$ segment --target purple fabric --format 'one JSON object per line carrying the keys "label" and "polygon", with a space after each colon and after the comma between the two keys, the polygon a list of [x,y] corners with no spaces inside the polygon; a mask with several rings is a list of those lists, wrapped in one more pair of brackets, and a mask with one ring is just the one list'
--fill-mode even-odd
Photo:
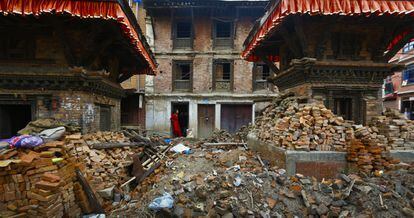
{"label": "purple fabric", "polygon": [[12,147],[21,148],[31,148],[39,146],[43,144],[44,143],[42,138],[37,136],[23,135],[19,136],[16,136],[6,140]]}

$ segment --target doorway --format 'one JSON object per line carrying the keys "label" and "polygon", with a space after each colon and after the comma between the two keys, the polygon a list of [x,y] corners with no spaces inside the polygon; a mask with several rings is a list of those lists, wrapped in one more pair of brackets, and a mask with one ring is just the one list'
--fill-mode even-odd
{"label": "doorway", "polygon": [[[172,102],[171,105],[171,114],[175,113],[175,111],[179,110],[179,115],[178,115],[180,127],[182,133],[185,138],[187,135],[187,130],[189,127],[189,103],[187,102]],[[172,126],[171,128],[171,135],[173,135]]]}
{"label": "doorway", "polygon": [[9,105],[0,105],[0,139],[9,138],[16,135],[18,131],[22,129],[32,120],[32,116],[31,105],[21,104]]}
{"label": "doorway", "polygon": [[205,138],[209,137],[213,133],[215,124],[215,105],[198,104],[198,138]]}
{"label": "doorway", "polygon": [[336,115],[341,116],[346,120],[351,120],[353,119],[352,112],[352,98],[334,98],[334,111],[333,111]]}
{"label": "doorway", "polygon": [[221,107],[221,129],[223,129],[227,131],[232,134],[237,132],[242,126],[247,125],[252,122],[252,105],[250,104],[222,104]]}

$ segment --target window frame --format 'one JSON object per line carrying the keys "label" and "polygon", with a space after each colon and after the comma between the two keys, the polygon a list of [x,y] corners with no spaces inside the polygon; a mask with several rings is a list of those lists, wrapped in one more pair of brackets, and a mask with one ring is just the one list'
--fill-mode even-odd
{"label": "window frame", "polygon": [[[173,60],[172,65],[172,90],[175,91],[181,91],[192,92],[193,88],[193,74],[194,76],[193,69],[193,61],[191,60]],[[181,65],[188,64],[190,68],[190,76],[188,81],[189,85],[189,87],[184,89],[178,88],[177,89],[176,82],[179,81],[183,82],[188,80],[177,79],[177,76],[179,68],[178,66]]]}
{"label": "window frame", "polygon": [[[267,67],[268,71],[268,75],[267,78],[271,76],[272,73],[271,70],[268,65],[264,64],[266,63],[258,62],[260,63],[254,63],[253,68],[252,76],[253,76],[252,80],[253,84],[253,91],[257,91],[269,89],[269,84],[267,81],[267,79],[261,80],[257,80],[258,69],[259,66],[263,66]],[[258,82],[260,82],[264,83],[264,86],[259,86],[264,88],[258,88]],[[263,78],[263,75],[262,76]]]}
{"label": "window frame", "polygon": [[[212,74],[213,78],[213,90],[217,92],[233,92],[234,88],[234,60],[228,59],[216,59],[214,60],[213,61],[213,65],[212,70],[213,70]],[[216,68],[218,64],[226,64],[227,62],[230,66],[230,80],[229,78],[230,88],[227,90],[221,89],[217,89],[216,82],[217,84],[217,81]],[[221,81],[224,82],[225,80]]]}
{"label": "window frame", "polygon": [[[172,33],[173,49],[191,49],[193,48],[194,36],[194,27],[193,23],[191,19],[187,19],[181,18],[183,19],[175,19],[172,24]],[[186,38],[187,37],[179,38],[178,37],[178,24],[181,23],[189,23],[190,25],[191,30],[190,31],[190,37]],[[183,43],[184,45],[184,46],[182,45]]]}
{"label": "window frame", "polygon": [[[410,64],[412,65],[408,65],[402,72],[401,83],[402,86],[413,85],[414,83],[414,64]],[[412,76],[409,76],[409,79],[403,79],[407,76],[404,75],[407,73],[412,74]]]}
{"label": "window frame", "polygon": [[[212,31],[213,47],[214,48],[232,48],[234,47],[235,27],[235,21],[233,20],[226,21],[222,21],[215,19],[213,19]],[[230,36],[228,37],[217,37],[217,29],[218,23],[230,23]]]}

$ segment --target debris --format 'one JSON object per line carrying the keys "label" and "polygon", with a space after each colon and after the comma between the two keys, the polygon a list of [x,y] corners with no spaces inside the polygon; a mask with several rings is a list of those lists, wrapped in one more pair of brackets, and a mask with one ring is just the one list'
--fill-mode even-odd
{"label": "debris", "polygon": [[185,153],[189,151],[190,149],[190,148],[186,146],[181,143],[180,143],[176,145],[169,150],[176,153]]}
{"label": "debris", "polygon": [[160,197],[156,198],[149,204],[149,208],[153,210],[159,210],[165,208],[172,208],[174,204],[174,200],[170,194],[168,193],[164,193],[164,195]]}

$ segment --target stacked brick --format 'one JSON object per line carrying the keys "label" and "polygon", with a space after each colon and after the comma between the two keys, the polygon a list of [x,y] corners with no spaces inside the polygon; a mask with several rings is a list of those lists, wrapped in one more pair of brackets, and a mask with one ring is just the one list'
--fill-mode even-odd
{"label": "stacked brick", "polygon": [[76,202],[74,186],[76,182],[75,167],[75,160],[67,155],[65,151],[63,142],[52,142],[36,148],[34,150],[26,149],[17,150],[12,149],[0,155],[0,159],[2,163],[0,174],[0,217],[60,217],[64,216],[71,217],[79,217],[82,211]]}
{"label": "stacked brick", "polygon": [[361,140],[355,139],[351,140],[347,151],[347,160],[355,165],[357,168],[366,173],[369,173],[373,171],[383,170],[387,169],[388,170],[393,168],[395,164],[399,162],[398,160],[391,158],[387,149],[386,145],[378,143],[374,140],[365,139]]}
{"label": "stacked brick", "polygon": [[352,123],[344,121],[342,117],[335,116],[332,111],[328,109],[322,104],[299,104],[297,98],[293,97],[288,97],[276,101],[271,105],[265,109],[262,115],[256,119],[254,130],[257,132],[259,140],[271,143],[289,150],[304,150],[308,151],[312,150],[325,151],[333,150],[338,151],[346,151],[346,142],[354,137]]}
{"label": "stacked brick", "polygon": [[387,110],[383,116],[374,117],[372,120],[371,125],[378,129],[378,133],[385,136],[391,149],[396,150],[414,150],[414,122],[405,118],[404,116],[397,111],[393,110]]}
{"label": "stacked brick", "polygon": [[96,190],[100,190],[114,186],[118,187],[121,184],[125,182],[130,178],[127,167],[133,163],[132,156],[137,153],[141,153],[143,149],[141,148],[132,148],[128,147],[100,149],[93,149],[91,145],[102,143],[120,143],[127,142],[130,140],[121,133],[111,132],[98,132],[93,134],[83,135],[78,134],[66,136],[65,141],[68,148],[68,153],[77,158],[81,162],[85,164],[85,172],[87,179],[92,187]]}

